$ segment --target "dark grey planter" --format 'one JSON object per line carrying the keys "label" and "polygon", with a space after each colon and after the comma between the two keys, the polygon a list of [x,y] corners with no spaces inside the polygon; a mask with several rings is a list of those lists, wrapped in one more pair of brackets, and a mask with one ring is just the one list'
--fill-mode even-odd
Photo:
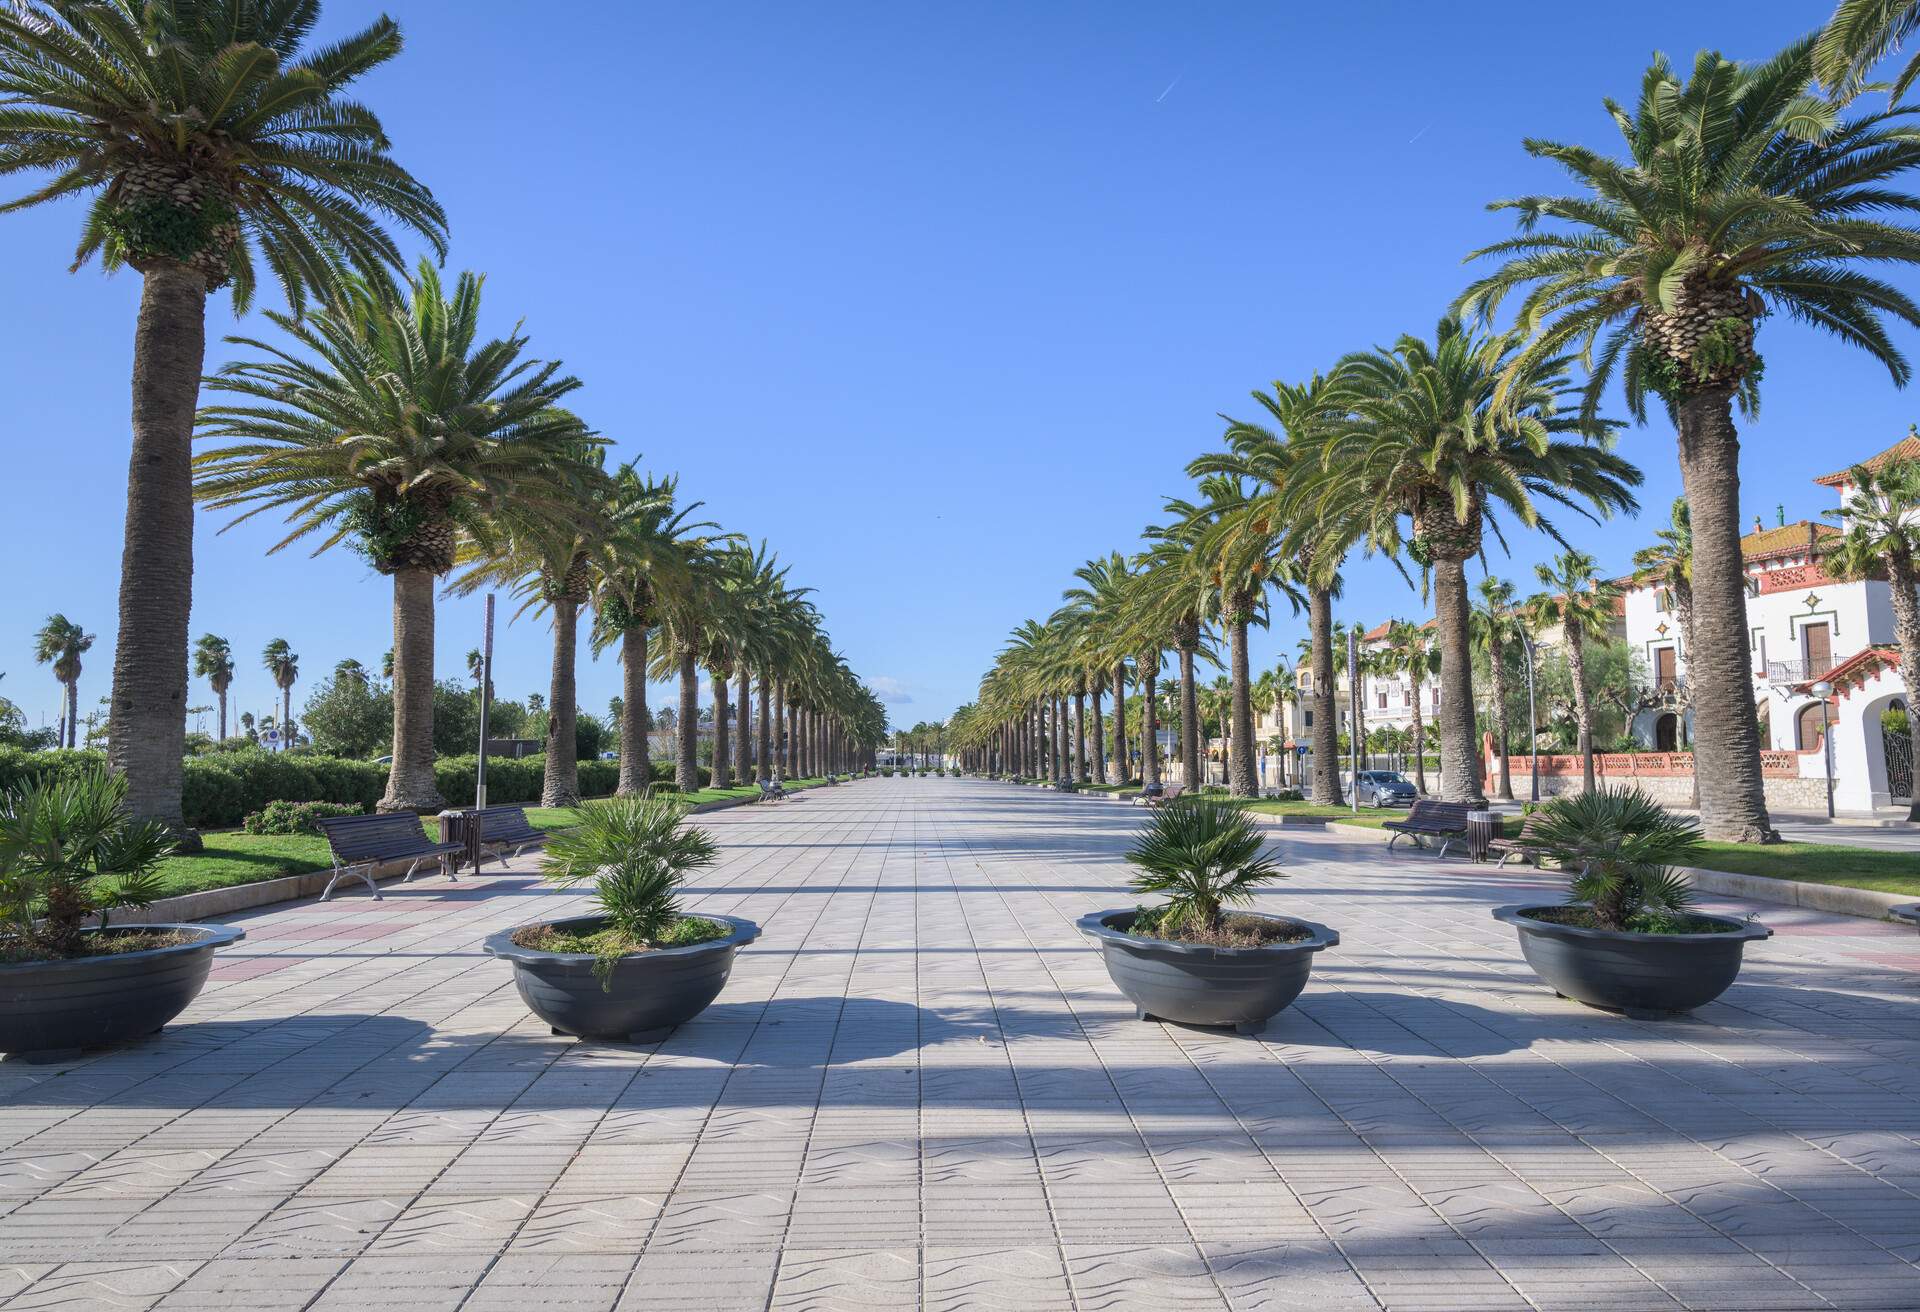
{"label": "dark grey planter", "polygon": [[1270,1018],[1290,1004],[1305,987],[1315,952],[1339,943],[1338,933],[1325,926],[1294,917],[1260,916],[1264,919],[1300,924],[1312,932],[1310,939],[1251,948],[1219,948],[1132,937],[1127,933],[1138,912],[1130,909],[1091,913],[1076,922],[1081,932],[1099,943],[1113,984],[1134,1003],[1139,1018],[1208,1026],[1232,1027],[1244,1034],[1258,1033]]}
{"label": "dark grey planter", "polygon": [[133,952],[60,961],[0,964],[0,1052],[31,1055],[60,1053],[120,1043],[154,1033],[178,1016],[204,988],[216,950],[245,938],[244,930],[234,926],[182,924],[114,925],[112,930],[135,929],[189,932],[196,936],[193,942]]}
{"label": "dark grey planter", "polygon": [[[655,1042],[709,1006],[725,987],[737,949],[756,940],[760,931],[753,921],[701,911],[698,916],[732,926],[729,936],[683,947],[656,950],[625,957],[615,964],[608,989],[595,977],[593,955],[543,952],[513,944],[511,936],[525,925],[501,931],[485,940],[486,951],[513,964],[514,982],[527,1006],[557,1034],[623,1042]],[[591,930],[605,923],[604,916],[588,916],[547,922],[565,931]]]}
{"label": "dark grey planter", "polygon": [[1732,928],[1727,932],[1664,935],[1608,931],[1556,924],[1532,918],[1536,912],[1561,909],[1564,903],[1503,906],[1492,911],[1494,918],[1515,926],[1526,961],[1541,979],[1559,994],[1594,1007],[1622,1012],[1637,1018],[1653,1018],[1691,1010],[1714,1000],[1734,982],[1742,963],[1745,944],[1771,937],[1772,931],[1763,925],[1716,916],[1701,916]]}

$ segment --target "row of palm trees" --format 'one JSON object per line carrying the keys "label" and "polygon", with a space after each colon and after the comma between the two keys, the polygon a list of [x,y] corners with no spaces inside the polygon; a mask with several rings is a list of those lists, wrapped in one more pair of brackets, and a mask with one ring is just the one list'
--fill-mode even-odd
{"label": "row of palm trees", "polygon": [[[1078,704],[1098,682],[1123,697],[1127,659],[1148,701],[1164,652],[1180,662],[1182,760],[1197,760],[1193,664],[1214,629],[1225,637],[1231,686],[1229,785],[1241,795],[1253,792],[1247,634],[1278,598],[1307,611],[1314,683],[1314,799],[1337,801],[1332,602],[1351,553],[1384,555],[1429,590],[1435,606],[1444,796],[1478,799],[1467,563],[1503,533],[1497,514],[1566,543],[1547,510],[1597,518],[1634,509],[1639,473],[1611,450],[1620,423],[1600,414],[1610,384],[1622,382],[1629,415],[1642,424],[1652,396],[1673,420],[1688,516],[1692,694],[1701,809],[1708,836],[1750,842],[1773,837],[1762,786],[1745,611],[1735,410],[1757,406],[1763,369],[1755,344],[1760,318],[1779,311],[1867,352],[1904,385],[1911,369],[1887,330],[1890,319],[1920,328],[1920,305],[1877,275],[1887,265],[1920,264],[1920,199],[1899,185],[1920,162],[1911,111],[1863,81],[1871,64],[1920,23],[1920,3],[1845,0],[1827,28],[1751,65],[1704,51],[1684,77],[1659,57],[1646,69],[1634,104],[1605,104],[1624,141],[1621,154],[1533,139],[1525,149],[1564,168],[1574,190],[1493,202],[1518,217],[1518,234],[1470,254],[1495,266],[1465,289],[1435,335],[1345,357],[1324,374],[1255,394],[1260,422],[1227,421],[1223,448],[1191,463],[1197,494],[1172,500],[1138,552],[1080,570],[1112,580],[1106,593],[1084,588],[1049,619],[1019,628],[963,716],[966,741],[1025,773],[1084,771]],[[1511,300],[1511,328],[1494,326]]]}
{"label": "row of palm trees", "polygon": [[[22,0],[0,7],[0,175],[38,175],[38,185],[0,210],[88,197],[74,263],[138,270],[143,294],[134,337],[132,442],[109,733],[110,762],[127,777],[130,810],[181,827],[194,502],[289,516],[289,541],[319,532],[322,548],[347,541],[394,581],[394,765],[383,808],[437,807],[431,749],[433,614],[436,581],[457,568],[456,592],[503,585],[554,622],[552,735],[571,748],[576,621],[582,606],[595,610],[594,642],[620,645],[627,670],[622,787],[645,787],[644,698],[649,633],[666,638],[652,667],[678,672],[684,711],[679,783],[691,788],[696,668],[760,680],[761,705],[782,714],[795,757],[817,765],[877,739],[885,719],[828,645],[813,610],[769,558],[676,507],[674,481],[604,466],[604,441],[561,404],[580,385],[555,362],[529,358],[524,335],[479,339],[480,277],[462,274],[449,293],[428,261],[411,280],[395,232],[410,233],[445,258],[448,218],[427,187],[396,161],[377,115],[347,89],[402,51],[400,27],[386,16],[343,38],[313,45],[321,0]],[[291,345],[231,339],[252,355],[207,380],[221,402],[200,412],[207,295],[226,287],[242,313],[254,300],[263,266],[289,308],[269,316]],[[571,749],[548,751],[548,801],[577,794]],[[195,434],[223,445],[193,459]]]}
{"label": "row of palm trees", "polygon": [[589,641],[596,652],[617,646],[623,667],[620,789],[628,793],[648,788],[647,689],[648,681],[679,681],[677,786],[694,790],[701,672],[711,678],[715,707],[737,706],[738,723],[749,725],[752,682],[759,681],[761,744],[730,743],[727,715],[716,714],[713,783],[848,766],[885,731],[879,703],[832,650],[817,611],[770,553],[698,517],[702,503],[681,500],[676,479],[649,475],[634,462],[606,469],[606,441],[561,402],[581,384],[556,361],[532,358],[525,335],[480,339],[481,278],[468,272],[447,289],[430,263],[422,262],[403,299],[369,283],[300,317],[269,312],[291,346],[233,338],[246,355],[206,380],[218,399],[202,410],[194,491],[211,508],[238,511],[235,523],[267,510],[284,514],[290,530],[272,549],[318,534],[322,549],[345,542],[393,582],[393,764],[382,809],[416,810],[443,805],[435,787],[432,731],[436,595],[443,576],[452,596],[498,589],[551,625],[553,641],[543,803],[558,806],[578,801],[576,673],[581,615],[592,612]]}

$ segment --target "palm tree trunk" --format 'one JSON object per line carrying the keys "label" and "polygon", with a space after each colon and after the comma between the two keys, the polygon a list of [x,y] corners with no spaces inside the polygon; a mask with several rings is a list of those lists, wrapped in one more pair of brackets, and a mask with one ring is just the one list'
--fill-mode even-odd
{"label": "palm tree trunk", "polygon": [[738,779],[743,785],[755,779],[752,755],[752,723],[750,693],[750,672],[746,660],[742,657],[737,677],[736,724],[738,735]]}
{"label": "palm tree trunk", "polygon": [[577,625],[578,603],[562,598],[553,603],[554,634],[541,805],[549,807],[567,807],[579,804],[576,674]]}
{"label": "palm tree trunk", "polygon": [[1591,731],[1591,712],[1584,676],[1584,654],[1582,638],[1577,628],[1569,627],[1566,631],[1567,660],[1573,685],[1577,730],[1577,746],[1582,759],[1584,790],[1591,793],[1596,787],[1596,778]]}
{"label": "palm tree trunk", "polygon": [[[1902,544],[1889,553],[1887,562],[1896,638],[1901,654],[1902,671],[1909,694],[1909,733],[1913,751],[1911,760],[1920,761],[1920,708],[1912,705],[1912,689],[1920,686],[1920,594],[1916,594],[1916,564]],[[1910,798],[1909,820],[1920,820],[1920,788],[1912,788]]]}
{"label": "palm tree trunk", "polygon": [[1440,716],[1442,800],[1484,806],[1486,800],[1481,786],[1471,663],[1471,606],[1464,562],[1445,558],[1434,560],[1434,593],[1441,662],[1440,674],[1441,700]]}
{"label": "palm tree trunk", "polygon": [[647,679],[647,630],[643,625],[623,630],[621,655],[623,686],[620,732],[620,757],[617,793],[623,797],[649,790],[652,781],[648,740]]}
{"label": "palm tree trunk", "polygon": [[168,260],[146,269],[134,343],[131,444],[107,753],[113,769],[127,777],[127,809],[134,816],[162,821],[181,834],[180,852],[200,850],[199,838],[183,824],[182,795],[188,677],[187,655],[193,567],[193,510],[190,450],[200,379],[204,368],[206,283],[202,275]]}
{"label": "palm tree trunk", "polygon": [[1315,719],[1311,733],[1311,749],[1313,761],[1312,801],[1322,805],[1338,805],[1341,800],[1338,759],[1335,680],[1333,663],[1331,597],[1329,590],[1315,587],[1309,590],[1309,618]]}
{"label": "palm tree trunk", "polygon": [[1113,681],[1113,748],[1111,776],[1107,782],[1115,784],[1124,784],[1130,777],[1130,764],[1126,726],[1126,668],[1124,660],[1115,663]]}
{"label": "palm tree trunk", "polygon": [[1195,656],[1197,648],[1183,643],[1179,652],[1182,761],[1183,779],[1187,788],[1197,790],[1204,783],[1201,766],[1200,722],[1197,686],[1195,676]]}
{"label": "palm tree trunk", "polygon": [[1739,438],[1732,419],[1732,392],[1718,387],[1687,396],[1678,407],[1677,435],[1683,485],[1690,512],[1692,538],[1693,648],[1688,670],[1694,709],[1695,764],[1705,838],[1725,841],[1762,842],[1776,839],[1767,810],[1760,766],[1760,742],[1753,695],[1753,664],[1746,614],[1746,578],[1740,547]]}
{"label": "palm tree trunk", "polygon": [[1498,754],[1497,799],[1508,801],[1514,800],[1511,783],[1509,722],[1504,664],[1504,649],[1497,637],[1491,637],[1488,648]]}
{"label": "palm tree trunk", "polygon": [[764,781],[774,779],[771,741],[772,737],[772,717],[770,713],[770,690],[766,672],[762,670],[758,679],[758,707],[759,721],[757,729],[757,779]]}
{"label": "palm tree trunk", "polygon": [[713,788],[727,788],[731,786],[730,743],[727,722],[729,708],[726,676],[719,673],[712,673],[715,736],[711,779]]}
{"label": "palm tree trunk", "polygon": [[426,569],[408,568],[393,574],[394,611],[393,740],[389,782],[377,809],[386,812],[438,810],[447,804],[438,791],[434,775],[433,712],[434,632],[434,575]]}
{"label": "palm tree trunk", "polygon": [[1158,787],[1160,782],[1156,712],[1157,661],[1150,662],[1142,657],[1138,663],[1142,719],[1141,747],[1143,787]]}
{"label": "palm tree trunk", "polygon": [[66,724],[66,747],[73,749],[77,746],[76,727],[78,702],[77,689],[77,679],[66,682],[65,688]]}
{"label": "palm tree trunk", "polygon": [[1104,685],[1097,683],[1091,689],[1093,771],[1093,781],[1102,785],[1109,784],[1106,755],[1106,742],[1102,706]]}
{"label": "palm tree trunk", "polygon": [[1076,686],[1073,699],[1073,749],[1071,758],[1073,775],[1078,783],[1090,783],[1089,764],[1086,735],[1086,696],[1084,684]]}
{"label": "palm tree trunk", "polygon": [[697,774],[698,674],[695,648],[685,641],[679,643],[678,660],[679,687],[678,706],[678,749],[676,765],[676,787],[685,794],[697,791],[699,786]]}
{"label": "palm tree trunk", "polygon": [[1254,733],[1251,699],[1251,677],[1248,644],[1248,623],[1245,610],[1237,610],[1229,625],[1231,693],[1229,747],[1229,782],[1233,795],[1246,798],[1258,797],[1259,789],[1255,778],[1253,757]]}

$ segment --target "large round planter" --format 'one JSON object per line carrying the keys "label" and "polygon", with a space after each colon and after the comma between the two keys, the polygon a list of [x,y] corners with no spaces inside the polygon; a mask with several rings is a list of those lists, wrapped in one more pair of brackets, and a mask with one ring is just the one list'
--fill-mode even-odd
{"label": "large round planter", "polygon": [[146,950],[57,961],[0,964],[0,1052],[31,1055],[105,1046],[149,1035],[165,1026],[183,1011],[204,988],[217,949],[245,938],[244,930],[234,926],[182,924],[114,925],[112,930],[137,929],[192,933],[192,942]]}
{"label": "large round planter", "polygon": [[1258,1033],[1270,1018],[1290,1004],[1305,987],[1315,952],[1339,943],[1338,933],[1325,926],[1291,917],[1260,916],[1264,919],[1300,924],[1312,932],[1310,939],[1248,948],[1219,948],[1134,937],[1127,933],[1137,914],[1135,909],[1091,913],[1076,922],[1082,933],[1099,943],[1113,984],[1134,1003],[1138,1017],[1195,1025],[1232,1027],[1246,1034]]}
{"label": "large round planter", "polygon": [[1713,1001],[1732,984],[1740,968],[1746,943],[1771,937],[1772,931],[1763,925],[1716,916],[1700,916],[1729,927],[1727,931],[1669,935],[1608,931],[1552,923],[1534,918],[1537,912],[1562,909],[1563,904],[1506,906],[1494,909],[1493,918],[1515,926],[1525,959],[1540,978],[1560,995],[1597,1007],[1643,1018],[1687,1011]]}
{"label": "large round planter", "polygon": [[[512,963],[515,984],[527,1006],[557,1034],[626,1042],[654,1042],[705,1009],[720,994],[730,974],[737,949],[758,939],[760,927],[746,919],[701,912],[701,918],[722,922],[733,928],[728,936],[688,946],[637,953],[618,960],[606,988],[594,972],[595,958],[589,954],[559,954],[522,947],[511,941],[522,925],[491,935],[484,944],[487,952]],[[605,923],[603,916],[589,916],[548,922],[561,931],[590,931]]]}

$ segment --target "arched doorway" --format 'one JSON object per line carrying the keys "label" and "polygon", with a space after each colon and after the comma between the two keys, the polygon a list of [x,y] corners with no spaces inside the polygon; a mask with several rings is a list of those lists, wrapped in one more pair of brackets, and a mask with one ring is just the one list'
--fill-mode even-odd
{"label": "arched doorway", "polygon": [[[1806,703],[1796,714],[1796,747],[1802,751],[1815,749],[1820,746],[1826,720],[1821,701]],[[1829,707],[1827,714],[1831,714],[1833,708]]]}
{"label": "arched doorway", "polygon": [[1670,713],[1659,715],[1654,726],[1654,746],[1656,751],[1670,753],[1678,751],[1679,727],[1678,715]]}

